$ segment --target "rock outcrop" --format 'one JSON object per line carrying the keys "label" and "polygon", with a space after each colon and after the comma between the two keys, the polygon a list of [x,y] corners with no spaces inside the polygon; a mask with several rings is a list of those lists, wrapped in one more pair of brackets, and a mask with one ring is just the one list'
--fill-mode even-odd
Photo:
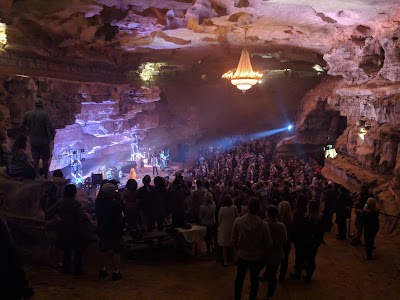
{"label": "rock outcrop", "polygon": [[[25,112],[33,108],[38,94],[46,100],[45,110],[49,112],[53,125],[56,129],[51,170],[61,169],[70,165],[71,161],[71,151],[77,150],[82,151],[82,156],[87,160],[95,161],[97,166],[114,164],[119,161],[125,161],[130,160],[131,144],[134,134],[139,138],[139,144],[151,145],[157,147],[174,146],[185,138],[197,140],[198,130],[195,123],[191,122],[191,130],[183,130],[188,124],[178,116],[180,123],[174,125],[174,114],[169,110],[167,100],[163,105],[166,110],[163,114],[164,122],[160,126],[159,117],[160,109],[157,104],[160,100],[160,92],[158,87],[136,87],[127,84],[115,85],[95,83],[84,83],[53,79],[22,76],[12,76],[4,81],[4,89],[0,104],[3,109],[9,133],[13,139],[18,134],[21,121]],[[163,132],[154,129],[164,128],[167,133],[171,127],[175,129],[176,135],[169,134],[167,139],[162,136]],[[93,170],[88,166],[86,173],[90,174]],[[193,110],[190,115],[197,114]]]}

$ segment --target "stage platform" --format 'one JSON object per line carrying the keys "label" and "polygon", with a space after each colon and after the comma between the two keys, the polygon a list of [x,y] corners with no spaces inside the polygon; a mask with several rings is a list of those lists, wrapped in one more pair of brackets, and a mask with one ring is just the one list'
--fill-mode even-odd
{"label": "stage platform", "polygon": [[[158,171],[158,175],[164,178],[169,175],[169,179],[171,182],[174,178],[174,174],[178,171],[181,171],[183,168],[183,164],[181,163],[171,163],[169,167],[166,167],[163,172],[159,167]],[[136,167],[136,182],[137,180],[139,186],[143,185],[142,184],[142,180],[144,176],[148,175],[152,178],[152,183],[155,176],[156,178],[157,174],[153,175],[153,170],[152,166],[148,165],[146,165],[142,168],[138,167]],[[120,180],[120,186],[125,186],[127,181],[129,180],[129,173]]]}

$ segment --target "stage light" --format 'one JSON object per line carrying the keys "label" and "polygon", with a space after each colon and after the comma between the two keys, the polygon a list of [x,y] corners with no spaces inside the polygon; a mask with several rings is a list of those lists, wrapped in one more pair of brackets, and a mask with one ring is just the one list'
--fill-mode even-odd
{"label": "stage light", "polygon": [[287,130],[290,131],[293,129],[293,125],[291,123],[289,126],[288,124]]}

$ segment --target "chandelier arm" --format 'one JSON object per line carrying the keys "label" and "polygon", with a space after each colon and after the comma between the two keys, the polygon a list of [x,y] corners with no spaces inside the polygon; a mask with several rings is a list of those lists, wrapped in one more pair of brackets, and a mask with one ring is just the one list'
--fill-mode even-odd
{"label": "chandelier arm", "polygon": [[246,46],[247,35],[248,27],[245,27],[244,30],[245,35],[244,40],[244,48],[246,49],[247,44]]}

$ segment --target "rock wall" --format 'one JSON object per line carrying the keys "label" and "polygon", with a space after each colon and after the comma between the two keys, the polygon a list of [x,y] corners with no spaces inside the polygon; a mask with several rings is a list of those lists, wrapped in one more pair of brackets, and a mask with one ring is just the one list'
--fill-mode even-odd
{"label": "rock wall", "polygon": [[[296,136],[281,142],[277,153],[283,153],[296,144],[305,145],[310,149],[310,144],[319,149],[327,135],[333,136],[336,150],[339,154],[339,159],[327,159],[323,174],[331,179],[344,184],[353,189],[357,189],[363,184],[373,188],[377,196],[381,200],[380,205],[384,212],[395,215],[400,214],[400,187],[400,81],[399,72],[400,58],[399,29],[391,24],[387,24],[379,30],[366,26],[357,26],[353,33],[352,39],[334,47],[330,52],[324,55],[324,60],[328,63],[329,69],[328,74],[338,76],[325,79],[322,83],[307,94],[302,100],[302,112],[297,123]],[[392,220],[387,224],[385,219],[385,227],[393,231]],[[344,131],[341,125],[345,122],[347,126]]]}
{"label": "rock wall", "polygon": [[[39,95],[46,100],[45,110],[49,112],[56,131],[51,169],[61,169],[69,165],[71,161],[71,150],[82,150],[82,157],[88,161],[87,165],[112,165],[117,162],[130,160],[132,136],[136,134],[139,139],[139,145],[149,145],[157,147],[162,147],[174,145],[186,138],[195,140],[198,133],[195,122],[190,123],[192,130],[186,130],[187,126],[186,119],[182,119],[179,115],[179,111],[173,110],[166,99],[160,103],[160,91],[158,87],[137,87],[127,84],[118,85],[95,83],[85,83],[38,77],[12,76],[2,81],[0,93],[0,108],[6,117],[9,136],[14,139],[18,133],[24,113],[33,108],[36,99]],[[177,134],[171,134],[167,140],[162,136],[164,132],[168,132],[171,127]],[[196,115],[196,111],[191,111],[190,116]],[[86,173],[98,170],[88,169]],[[160,112],[163,119],[160,125]],[[181,121],[176,125],[177,119]],[[184,110],[182,114],[188,113]]]}

